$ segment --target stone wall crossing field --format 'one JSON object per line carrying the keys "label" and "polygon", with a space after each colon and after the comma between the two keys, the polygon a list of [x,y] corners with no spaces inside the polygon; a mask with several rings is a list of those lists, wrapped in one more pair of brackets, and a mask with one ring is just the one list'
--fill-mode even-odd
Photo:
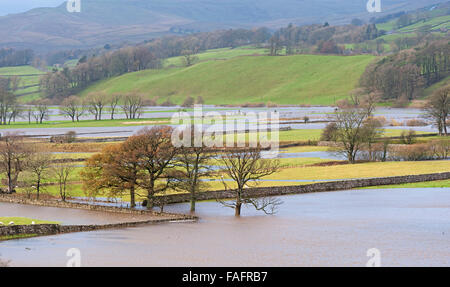
{"label": "stone wall crossing field", "polygon": [[[442,173],[389,177],[347,180],[317,183],[305,185],[295,186],[267,187],[245,189],[245,196],[250,197],[259,197],[272,196],[291,195],[308,193],[336,191],[367,187],[389,185],[423,182],[443,180],[450,179],[450,172]],[[204,200],[225,199],[230,199],[235,197],[235,193],[232,191],[220,191],[197,193],[196,198],[200,201]],[[166,202],[170,204],[188,202],[190,201],[190,194],[176,194],[172,195],[167,195]]]}

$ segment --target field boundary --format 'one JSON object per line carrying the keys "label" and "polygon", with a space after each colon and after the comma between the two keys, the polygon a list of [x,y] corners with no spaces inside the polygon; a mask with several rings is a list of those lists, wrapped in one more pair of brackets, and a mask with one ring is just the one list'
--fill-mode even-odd
{"label": "field boundary", "polygon": [[167,218],[170,220],[188,220],[197,219],[197,217],[189,215],[172,213],[161,213],[152,211],[144,210],[140,210],[110,206],[92,205],[79,203],[58,201],[58,200],[37,200],[16,196],[17,195],[0,194],[0,202],[6,203],[38,206],[59,208],[78,209],[101,212],[112,213],[124,214],[141,215],[153,216],[157,218]]}
{"label": "field boundary", "polygon": [[0,237],[23,235],[31,235],[42,236],[62,234],[83,232],[87,232],[110,229],[118,229],[136,227],[146,225],[152,225],[164,223],[186,221],[195,221],[198,219],[192,216],[189,220],[185,218],[176,219],[172,218],[156,219],[141,221],[137,221],[98,225],[70,225],[48,224],[26,225],[0,226]]}
{"label": "field boundary", "polygon": [[[439,173],[401,176],[376,178],[358,179],[353,179],[338,181],[323,182],[305,185],[284,186],[276,187],[263,187],[246,189],[245,192],[244,197],[258,197],[290,195],[311,193],[349,190],[357,188],[380,186],[413,183],[434,181],[450,179],[450,172],[446,172],[444,173]],[[196,200],[201,201],[220,199],[231,199],[236,196],[234,190],[223,190],[219,191],[196,193]],[[191,194],[175,194],[166,196],[166,203],[171,204],[189,202],[191,198]]]}

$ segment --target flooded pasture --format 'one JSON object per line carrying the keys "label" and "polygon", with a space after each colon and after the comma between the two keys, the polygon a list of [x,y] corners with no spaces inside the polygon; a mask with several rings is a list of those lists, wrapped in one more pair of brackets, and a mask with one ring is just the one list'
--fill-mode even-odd
{"label": "flooded pasture", "polygon": [[[248,113],[271,112],[278,112],[281,120],[280,128],[285,128],[310,130],[322,129],[326,126],[326,122],[335,111],[335,107],[288,107],[266,108],[245,108],[229,107],[205,106],[203,109],[203,116],[211,112],[224,116],[229,115],[234,116],[238,123],[243,123],[244,118],[240,119],[239,117]],[[80,137],[126,137],[134,134],[148,125],[144,123],[140,124],[126,125],[117,124],[120,126],[114,127],[87,127],[65,128],[32,128],[8,129],[7,132],[18,132],[28,136],[45,137],[62,134],[72,131],[76,131]],[[386,118],[387,122],[394,120],[401,123],[414,119],[423,119],[423,111],[419,109],[389,108],[378,108],[375,113],[375,116],[382,116]],[[194,109],[187,109],[178,106],[174,107],[145,107],[142,112],[141,118],[150,119],[169,119],[173,116],[182,113],[192,116],[194,116]],[[425,132],[435,132],[436,130],[432,126],[414,127],[399,126],[395,127],[386,126],[385,128],[392,129],[404,129]],[[69,119],[62,116],[59,113],[58,107],[51,107],[49,118],[50,121],[68,121]],[[116,119],[125,119],[125,114],[119,111],[114,117]],[[111,117],[107,110],[102,117],[104,121],[108,121]],[[80,120],[93,120],[94,116],[86,114]],[[311,122],[303,123],[299,120],[306,116],[309,118]],[[215,130],[226,130],[226,126]],[[208,128],[210,125],[204,123],[204,128]]]}
{"label": "flooded pasture", "polygon": [[[83,266],[320,266],[364,266],[369,259],[366,255],[367,249],[376,248],[381,251],[381,262],[383,266],[450,266],[450,188],[430,188],[426,189],[376,189],[308,194],[282,197],[284,202],[276,216],[267,216],[250,209],[244,209],[242,218],[234,218],[233,211],[215,202],[202,202],[198,204],[198,214],[202,219],[196,223],[176,223],[125,229],[90,232],[9,241],[0,243],[1,258],[11,260],[13,266],[65,266],[67,260],[66,251],[71,248],[80,248]],[[87,212],[44,208],[38,210],[34,207],[0,204],[0,214],[13,214],[57,220],[67,223],[102,222],[103,215]],[[178,204],[167,207],[170,212],[188,212],[188,204]]]}

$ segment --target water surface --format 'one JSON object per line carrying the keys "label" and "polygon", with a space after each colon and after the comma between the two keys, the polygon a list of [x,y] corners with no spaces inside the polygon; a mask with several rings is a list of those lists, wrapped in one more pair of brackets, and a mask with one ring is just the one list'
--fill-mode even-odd
{"label": "water surface", "polygon": [[[284,202],[276,216],[266,216],[249,209],[244,209],[242,219],[233,218],[233,211],[214,202],[203,202],[198,204],[198,214],[202,219],[197,223],[177,223],[126,229],[70,234],[4,242],[0,243],[0,252],[4,258],[11,259],[14,266],[65,266],[67,259],[65,253],[70,248],[79,248],[82,253],[82,265],[87,266],[314,266],[364,266],[369,258],[365,256],[368,249],[377,247],[381,252],[383,266],[450,266],[450,188],[437,189],[407,189],[361,190],[310,194],[282,197]],[[188,204],[180,204],[167,207],[171,212],[188,212]],[[31,211],[36,218],[37,211]]]}

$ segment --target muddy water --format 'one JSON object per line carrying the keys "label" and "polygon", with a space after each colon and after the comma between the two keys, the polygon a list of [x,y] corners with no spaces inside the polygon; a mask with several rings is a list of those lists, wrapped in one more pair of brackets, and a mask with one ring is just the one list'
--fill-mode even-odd
{"label": "muddy water", "polygon": [[[69,248],[80,248],[83,266],[279,266],[364,266],[368,260],[366,253],[369,248],[378,248],[381,253],[381,263],[385,266],[450,266],[450,189],[418,189],[362,190],[312,194],[283,197],[284,203],[276,216],[265,216],[248,209],[243,210],[244,218],[234,219],[232,210],[220,206],[214,202],[205,202],[198,204],[198,213],[202,219],[199,223],[180,223],[116,230],[71,234],[5,242],[0,243],[0,252],[3,259],[11,259],[14,266],[64,266],[68,259],[65,254]],[[169,207],[170,211],[186,212],[189,206],[182,204]],[[60,216],[59,211],[55,210],[53,216]],[[34,217],[39,213],[33,211]]]}
{"label": "muddy water", "polygon": [[131,221],[138,221],[150,218],[150,216],[138,216],[130,214],[124,214],[106,213],[97,211],[93,211],[73,209],[58,208],[23,205],[4,203],[0,203],[0,217],[22,217],[59,222],[64,225],[100,224],[117,223]]}

